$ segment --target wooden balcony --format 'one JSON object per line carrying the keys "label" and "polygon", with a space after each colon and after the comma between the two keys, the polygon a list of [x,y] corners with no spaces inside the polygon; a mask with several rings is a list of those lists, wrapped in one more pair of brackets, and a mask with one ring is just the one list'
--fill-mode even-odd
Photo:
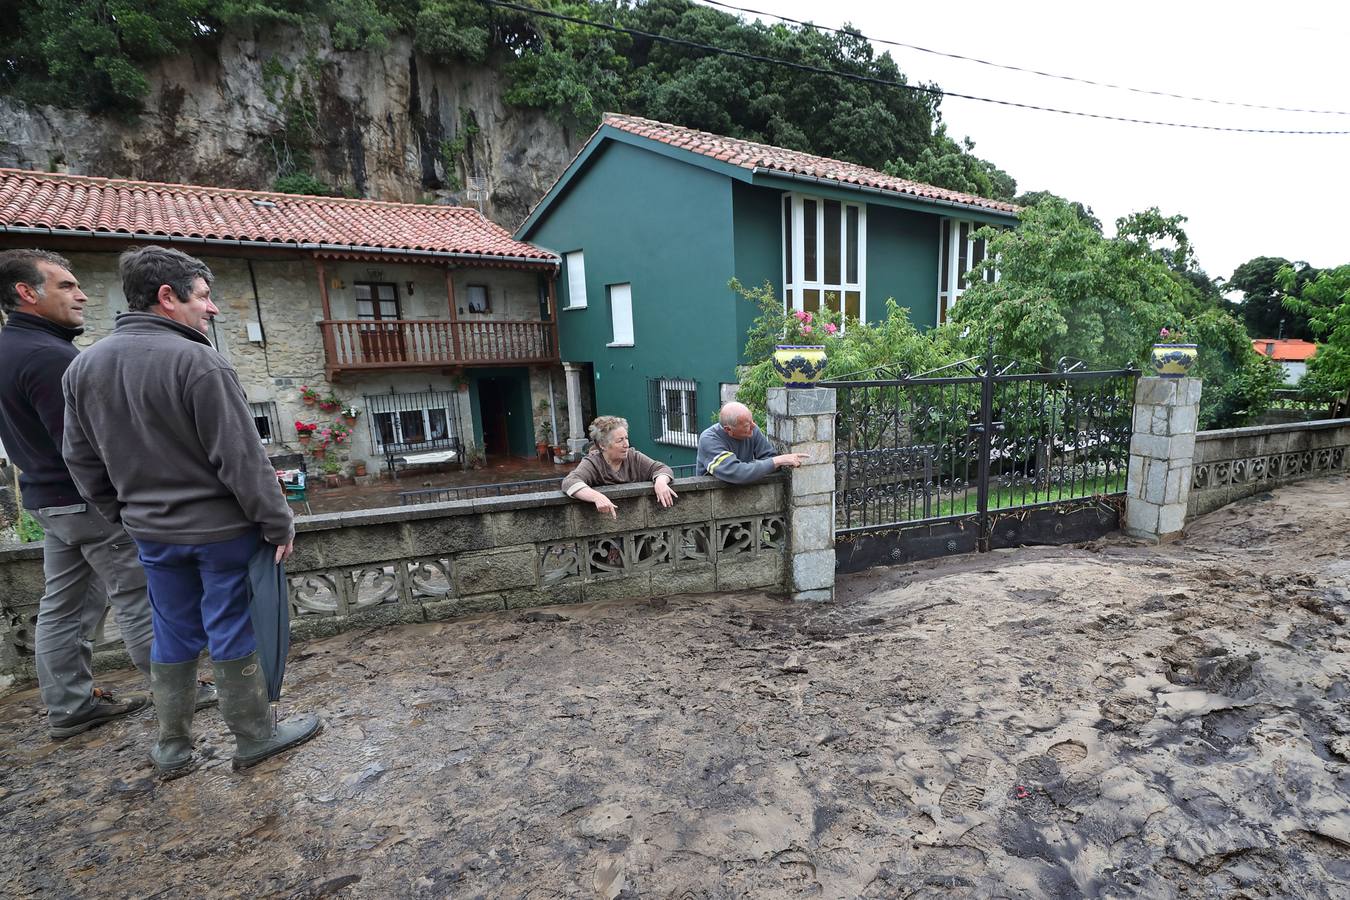
{"label": "wooden balcony", "polygon": [[531,321],[380,320],[360,319],[356,320],[325,320],[320,322],[325,350],[327,371],[330,378],[351,371],[448,368],[466,366],[536,365],[560,362],[554,323]]}

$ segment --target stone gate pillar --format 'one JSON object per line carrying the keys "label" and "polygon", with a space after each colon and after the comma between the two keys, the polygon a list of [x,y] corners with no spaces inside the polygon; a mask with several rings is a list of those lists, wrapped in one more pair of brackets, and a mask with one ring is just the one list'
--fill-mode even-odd
{"label": "stone gate pillar", "polygon": [[1200,379],[1141,377],[1137,383],[1126,493],[1125,531],[1129,536],[1162,542],[1180,537],[1184,525],[1190,487],[1202,383]]}
{"label": "stone gate pillar", "polygon": [[789,589],[794,601],[828,601],[833,599],[835,578],[834,511],[835,470],[834,466],[836,397],[834,388],[795,389],[773,388],[768,391],[768,437],[785,452],[804,453],[808,458],[800,468],[788,469],[788,520],[790,564]]}

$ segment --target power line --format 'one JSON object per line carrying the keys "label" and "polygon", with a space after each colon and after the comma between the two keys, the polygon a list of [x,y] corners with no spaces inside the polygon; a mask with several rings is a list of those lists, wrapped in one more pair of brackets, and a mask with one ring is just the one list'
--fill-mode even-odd
{"label": "power line", "polygon": [[1258,104],[1194,96],[1134,87],[999,63],[975,57],[933,49],[899,41],[870,37],[854,30],[820,25],[769,12],[741,7],[715,0],[690,0],[694,2],[757,16],[763,16],[824,32],[857,36],[872,43],[908,49],[956,60],[971,62],[1000,69],[1093,86],[1167,98],[1259,110],[1312,114],[1350,116],[1350,111],[1312,109]]}
{"label": "power line", "polygon": [[1016,108],[1110,121],[1213,132],[1291,135],[1350,135],[1350,130],[1264,129],[1207,125],[1127,117],[1044,106],[1016,101],[978,96],[836,70],[716,46],[596,21],[499,0],[478,0],[485,5],[512,10],[536,16],[592,27],[601,30],[633,36],[752,61],[781,66],[807,72],[837,77],[862,83],[975,101]]}

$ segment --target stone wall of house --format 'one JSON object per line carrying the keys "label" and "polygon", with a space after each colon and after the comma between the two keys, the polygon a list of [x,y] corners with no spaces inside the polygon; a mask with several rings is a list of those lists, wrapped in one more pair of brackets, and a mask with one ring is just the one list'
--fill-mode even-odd
{"label": "stone wall of house", "polygon": [[[491,610],[523,609],[563,603],[638,599],[682,593],[782,588],[788,569],[788,483],[780,478],[740,488],[707,477],[676,480],[679,503],[665,510],[655,500],[650,484],[606,488],[620,510],[617,521],[557,492],[304,517],[297,520],[296,551],[288,565],[292,607],[292,633],[297,637],[326,635],[360,625],[437,620]],[[0,675],[32,678],[32,624],[43,586],[40,544],[0,549]],[[115,642],[99,639],[96,656],[102,667],[127,664]]]}
{"label": "stone wall of house", "polygon": [[1258,426],[1201,432],[1196,435],[1187,517],[1201,515],[1240,499],[1295,481],[1347,472],[1347,456],[1350,452],[1350,418]]}

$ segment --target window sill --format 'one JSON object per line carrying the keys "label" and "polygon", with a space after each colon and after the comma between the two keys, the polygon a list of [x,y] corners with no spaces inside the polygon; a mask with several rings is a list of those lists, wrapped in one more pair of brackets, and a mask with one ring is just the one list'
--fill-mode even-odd
{"label": "window sill", "polygon": [[699,435],[686,433],[672,432],[665,432],[653,439],[657,443],[693,449],[697,448]]}
{"label": "window sill", "polygon": [[631,342],[623,343],[617,342],[613,342],[606,345],[609,348],[631,348],[635,346],[635,344]]}
{"label": "window sill", "polygon": [[587,304],[582,304],[580,305],[573,305],[561,307],[561,311],[570,311],[583,310],[587,309]]}

